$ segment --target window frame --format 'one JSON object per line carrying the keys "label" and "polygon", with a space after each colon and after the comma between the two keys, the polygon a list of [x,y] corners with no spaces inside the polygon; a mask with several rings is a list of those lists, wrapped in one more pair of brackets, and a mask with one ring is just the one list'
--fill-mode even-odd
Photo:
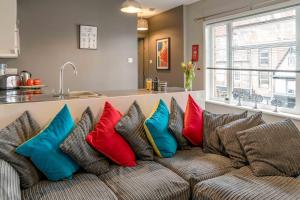
{"label": "window frame", "polygon": [[[280,3],[275,5],[248,11],[241,13],[228,16],[221,18],[204,21],[203,25],[204,35],[204,41],[205,50],[203,55],[204,59],[205,66],[210,67],[213,59],[210,55],[212,47],[212,36],[211,32],[212,28],[207,28],[207,26],[227,25],[228,42],[227,40],[228,67],[233,66],[232,59],[232,41],[231,26],[232,22],[242,18],[244,19],[269,13],[281,11],[288,10],[294,7],[296,10],[296,24],[300,24],[300,5],[300,0],[293,0],[290,2]],[[227,98],[220,98],[213,96],[215,88],[213,86],[213,75],[215,70],[209,70],[205,69],[206,79],[205,78],[206,96],[207,101],[220,101],[226,103],[233,103],[231,100],[232,96],[230,91],[232,91],[233,85],[233,77],[234,71],[224,70],[226,72],[227,71]],[[300,114],[300,101],[298,102],[296,101],[300,99],[300,74],[296,72],[296,96],[295,94],[296,104],[293,109],[287,108],[279,108],[280,112],[296,114]],[[300,25],[296,26],[296,49],[300,49]],[[271,110],[275,108],[269,105],[265,105],[261,104],[259,109]],[[296,70],[300,70],[300,65],[297,63],[300,62],[300,54],[296,54]],[[269,51],[269,59],[271,55],[272,56]],[[271,83],[269,79],[269,84]]]}

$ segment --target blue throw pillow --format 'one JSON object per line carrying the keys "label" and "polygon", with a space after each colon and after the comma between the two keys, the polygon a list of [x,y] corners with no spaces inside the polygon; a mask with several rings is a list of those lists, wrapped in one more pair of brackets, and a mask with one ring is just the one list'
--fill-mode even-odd
{"label": "blue throw pillow", "polygon": [[155,108],[151,114],[146,120],[144,123],[145,131],[146,129],[147,136],[156,153],[159,157],[172,157],[176,152],[177,148],[177,144],[176,140],[168,129],[169,113],[168,109],[165,103],[161,100],[160,100],[158,104]]}
{"label": "blue throw pillow", "polygon": [[64,179],[68,179],[72,178],[72,174],[78,170],[79,166],[67,155],[60,150],[59,146],[67,137],[71,132],[75,124],[66,104],[62,109],[48,126],[37,135],[19,146],[16,150],[17,153],[30,158],[37,168],[46,175],[48,179],[52,181],[56,181]]}

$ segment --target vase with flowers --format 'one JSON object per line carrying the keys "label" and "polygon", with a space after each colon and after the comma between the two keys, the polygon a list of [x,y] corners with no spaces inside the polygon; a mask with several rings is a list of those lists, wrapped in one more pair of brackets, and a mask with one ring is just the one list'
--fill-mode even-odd
{"label": "vase with flowers", "polygon": [[192,83],[194,79],[195,81],[195,65],[191,62],[187,63],[182,63],[182,65],[181,66],[184,73],[185,81],[184,85],[185,89],[185,91],[191,91],[192,89]]}

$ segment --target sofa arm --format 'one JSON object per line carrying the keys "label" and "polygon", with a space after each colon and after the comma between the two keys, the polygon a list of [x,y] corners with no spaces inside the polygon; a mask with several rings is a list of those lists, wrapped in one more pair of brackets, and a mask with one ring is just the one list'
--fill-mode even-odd
{"label": "sofa arm", "polygon": [[18,174],[13,167],[3,160],[0,159],[0,199],[3,200],[21,200],[21,195],[20,180]]}

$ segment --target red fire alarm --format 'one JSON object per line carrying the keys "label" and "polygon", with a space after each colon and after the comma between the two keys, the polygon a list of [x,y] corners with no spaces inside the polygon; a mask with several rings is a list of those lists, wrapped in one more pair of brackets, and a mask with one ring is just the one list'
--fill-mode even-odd
{"label": "red fire alarm", "polygon": [[192,62],[198,62],[199,60],[199,45],[192,45]]}

